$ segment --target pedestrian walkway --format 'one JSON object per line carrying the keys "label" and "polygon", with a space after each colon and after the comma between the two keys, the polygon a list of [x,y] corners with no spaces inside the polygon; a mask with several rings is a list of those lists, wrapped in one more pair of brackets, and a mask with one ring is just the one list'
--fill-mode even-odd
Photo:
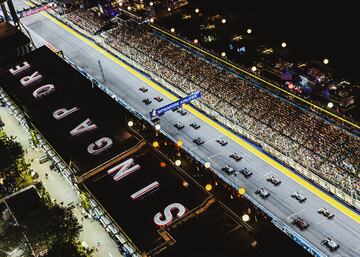
{"label": "pedestrian walkway", "polygon": [[21,125],[19,121],[14,117],[10,114],[9,109],[5,107],[0,107],[0,116],[5,125],[3,128],[4,131],[9,137],[12,136],[16,137],[16,141],[17,141],[22,144],[23,148],[25,149],[29,149],[30,147],[30,143],[28,135]]}
{"label": "pedestrian walkway", "polygon": [[[81,201],[77,192],[69,182],[58,172],[50,169],[51,161],[41,164],[39,163],[39,159],[46,153],[41,149],[32,149],[30,145],[28,135],[24,129],[14,117],[10,115],[7,108],[0,107],[0,115],[5,125],[4,130],[8,136],[16,136],[16,141],[22,144],[25,151],[26,149],[25,159],[31,163],[30,168],[39,174],[39,180],[41,180],[50,197],[58,203],[63,203],[65,206],[72,203],[77,206],[72,210],[79,222],[83,226],[83,230],[80,235],[79,240],[89,247],[96,249],[92,256],[97,257],[122,257],[118,250],[116,245],[102,226],[89,215],[88,218],[84,218],[85,211],[82,207],[78,207]],[[48,174],[47,179],[46,174]]]}

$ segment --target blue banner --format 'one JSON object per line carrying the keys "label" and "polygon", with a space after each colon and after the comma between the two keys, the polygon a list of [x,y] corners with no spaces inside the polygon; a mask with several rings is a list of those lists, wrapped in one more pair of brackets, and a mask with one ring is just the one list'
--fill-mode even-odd
{"label": "blue banner", "polygon": [[201,97],[201,93],[198,91],[189,95],[174,102],[159,108],[150,112],[150,118],[154,118],[163,114],[170,110],[171,110],[189,102],[196,99]]}

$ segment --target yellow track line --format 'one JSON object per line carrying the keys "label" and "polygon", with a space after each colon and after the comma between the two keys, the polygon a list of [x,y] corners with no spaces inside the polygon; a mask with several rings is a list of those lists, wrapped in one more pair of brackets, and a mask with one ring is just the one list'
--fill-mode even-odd
{"label": "yellow track line", "polygon": [[[285,167],[244,140],[240,138],[235,134],[217,123],[191,106],[184,107],[190,112],[223,134],[227,136],[240,145],[286,175],[330,204],[360,224],[360,215],[356,213],[321,190]],[[63,23],[44,12],[41,13],[55,23],[79,39],[98,51],[118,65],[137,77],[156,90],[170,99],[174,101],[179,100],[176,96],[155,83],[139,72],[135,70],[94,43]]]}
{"label": "yellow track line", "polygon": [[314,104],[298,96],[291,93],[286,90],[267,81],[257,76],[230,63],[225,60],[218,57],[182,39],[170,33],[155,26],[150,24],[151,27],[177,40],[203,53],[204,54],[209,56],[229,66],[250,76],[270,86],[275,88],[280,91],[285,93],[311,106],[319,110],[340,120],[359,129],[360,129],[360,126],[333,113]]}

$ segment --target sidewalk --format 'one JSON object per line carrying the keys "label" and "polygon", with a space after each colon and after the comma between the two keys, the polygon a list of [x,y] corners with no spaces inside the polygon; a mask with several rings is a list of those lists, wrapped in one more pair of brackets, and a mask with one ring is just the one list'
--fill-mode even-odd
{"label": "sidewalk", "polygon": [[[41,149],[32,149],[30,146],[29,139],[26,132],[16,119],[8,113],[8,109],[0,107],[0,116],[5,124],[4,130],[8,136],[17,136],[16,141],[22,144],[26,151],[25,158],[27,161],[34,160],[31,163],[31,169],[32,169],[39,174],[39,178],[52,199],[56,200],[57,204],[63,202],[65,206],[70,203],[79,204],[80,200],[78,193],[70,184],[59,172],[50,170],[51,160],[41,165],[38,159],[46,153]],[[92,217],[84,218],[80,206],[73,209],[74,214],[77,218],[79,223],[83,226],[83,230],[80,235],[79,240],[91,248],[93,247],[98,249],[91,255],[95,257],[122,257],[117,248],[117,247],[103,227],[96,221]],[[46,178],[45,173],[49,174],[47,180]],[[100,246],[97,245],[99,241]]]}

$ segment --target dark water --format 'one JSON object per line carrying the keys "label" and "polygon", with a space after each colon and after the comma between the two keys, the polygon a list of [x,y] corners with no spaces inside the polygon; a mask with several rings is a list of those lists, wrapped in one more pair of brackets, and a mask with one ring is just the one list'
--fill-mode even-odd
{"label": "dark water", "polygon": [[286,41],[288,46],[292,53],[304,60],[323,60],[326,56],[330,61],[330,65],[338,77],[344,77],[349,80],[355,81],[359,81],[358,70],[359,50],[359,20],[356,5],[356,1],[250,1],[228,0],[188,0],[193,9],[198,8],[203,12],[223,15],[227,20],[227,25],[244,31],[250,26],[260,43],[268,44],[270,46],[280,46],[282,41]]}

